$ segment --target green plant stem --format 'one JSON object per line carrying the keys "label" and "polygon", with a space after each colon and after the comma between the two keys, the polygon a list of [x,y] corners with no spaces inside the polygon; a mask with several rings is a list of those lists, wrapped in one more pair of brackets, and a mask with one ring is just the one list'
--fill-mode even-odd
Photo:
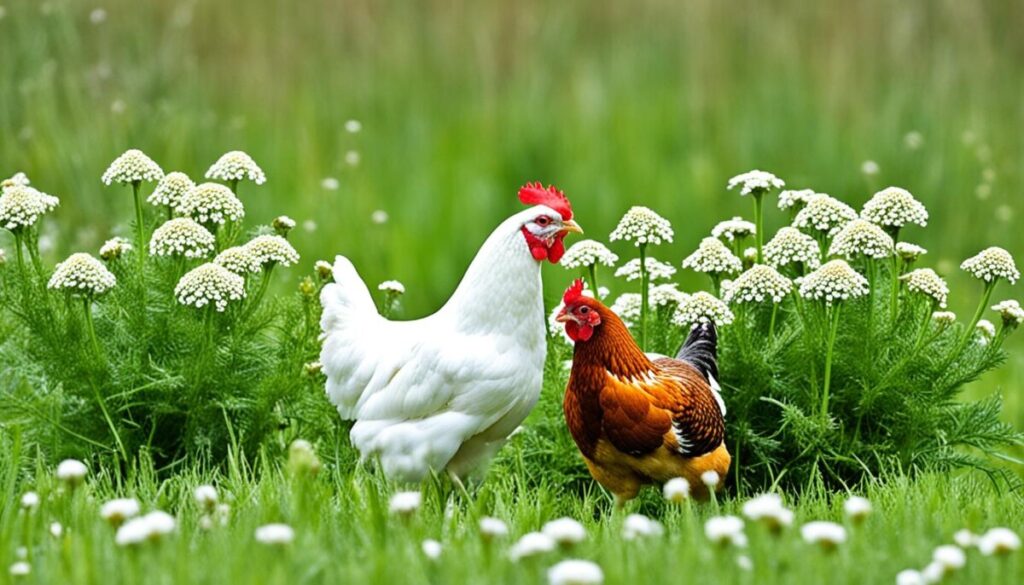
{"label": "green plant stem", "polygon": [[837,333],[842,304],[836,303],[832,309],[831,320],[827,345],[824,373],[824,379],[821,406],[821,415],[823,420],[827,420],[828,416],[830,393],[831,370],[834,346]]}
{"label": "green plant stem", "polygon": [[891,313],[890,314],[892,325],[895,326],[895,322],[898,315],[898,304],[899,282],[900,275],[899,264],[899,258],[895,255],[892,256],[892,280],[890,304]]}
{"label": "green plant stem", "polygon": [[136,251],[140,272],[145,264],[145,244],[146,246],[144,221],[140,190],[140,181],[134,181],[132,185],[136,219],[136,234],[137,240]]}
{"label": "green plant stem", "polygon": [[598,283],[596,273],[596,264],[590,264],[588,267],[589,276],[591,289],[595,296],[595,298],[599,298],[598,289]]}
{"label": "green plant stem", "polygon": [[649,280],[646,265],[646,244],[642,244],[639,248],[640,252],[641,292],[641,328],[641,349],[647,352],[647,339],[648,313],[649,309],[648,304]]}
{"label": "green plant stem", "polygon": [[85,297],[83,300],[86,324],[92,346],[97,358],[102,358],[102,354],[95,331],[91,308],[92,303],[90,297]]}
{"label": "green plant stem", "polygon": [[973,335],[976,326],[989,303],[992,294],[999,279],[985,284],[985,289],[980,302],[969,325],[966,329],[960,341],[947,360],[945,366],[948,366],[963,350]]}
{"label": "green plant stem", "polygon": [[256,294],[252,299],[252,301],[245,313],[245,317],[248,317],[255,313],[268,287],[275,264],[271,263],[267,267],[263,273],[259,287]]}
{"label": "green plant stem", "polygon": [[774,337],[775,326],[778,307],[778,303],[772,303],[772,309],[769,328],[769,339]]}
{"label": "green plant stem", "polygon": [[763,194],[757,191],[753,194],[754,206],[754,217],[756,229],[755,237],[756,253],[756,262],[763,265],[763,254],[762,250],[763,232],[762,202]]}
{"label": "green plant stem", "polygon": [[20,230],[14,233],[17,263],[20,277],[24,280],[25,276],[25,268],[24,253],[22,248],[23,238]]}
{"label": "green plant stem", "polygon": [[[127,451],[124,446],[119,433],[106,405],[105,401],[95,381],[90,379],[90,384],[94,392],[95,397],[105,420],[117,444],[119,452],[124,460],[128,461]],[[83,300],[83,306],[85,315],[86,325],[93,349],[97,359],[102,360],[103,356],[95,331],[94,323],[91,310],[92,302],[91,298],[85,297]]]}

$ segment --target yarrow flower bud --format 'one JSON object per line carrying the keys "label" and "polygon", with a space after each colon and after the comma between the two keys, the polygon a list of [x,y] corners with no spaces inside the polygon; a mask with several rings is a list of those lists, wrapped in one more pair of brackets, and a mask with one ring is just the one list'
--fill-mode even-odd
{"label": "yarrow flower bud", "polygon": [[907,242],[901,242],[896,242],[895,249],[898,256],[907,263],[911,263],[917,260],[921,256],[927,254],[927,250],[920,246]]}
{"label": "yarrow flower bud", "polygon": [[673,308],[685,301],[688,295],[678,290],[676,283],[665,283],[650,288],[649,295],[649,299],[651,306],[656,308],[665,307]]}
{"label": "yarrow flower bud", "polygon": [[827,235],[833,235],[845,224],[857,218],[857,213],[852,207],[828,195],[821,193],[816,193],[807,203],[805,207],[798,213],[793,222],[794,227],[806,230],[812,230]]}
{"label": "yarrow flower bud", "polygon": [[991,307],[992,310],[1000,313],[1004,328],[1011,329],[1016,327],[1024,323],[1024,309],[1017,300],[1005,300]]}
{"label": "yarrow flower bud", "polygon": [[318,278],[322,281],[326,282],[332,280],[333,280],[333,267],[328,261],[318,260],[315,264],[314,268]]}
{"label": "yarrow flower bud", "polygon": [[187,174],[180,172],[171,172],[163,177],[157,185],[153,192],[147,197],[147,202],[155,206],[167,206],[173,209],[177,209],[180,205],[186,193],[195,187],[195,184]]}
{"label": "yarrow flower bud", "polygon": [[649,208],[641,206],[635,206],[630,208],[610,235],[610,241],[624,240],[633,242],[637,247],[648,244],[655,245],[660,245],[663,241],[672,242],[674,235],[670,222]]}
{"label": "yarrow flower bud", "polygon": [[703,238],[696,251],[683,260],[682,267],[694,270],[694,271],[714,275],[730,274],[740,272],[743,266],[742,261],[738,258],[716,237]]}
{"label": "yarrow flower bud", "polygon": [[281,236],[287,236],[290,231],[295,228],[296,222],[288,216],[283,215],[275,218],[272,222],[272,226],[276,233]]}
{"label": "yarrow flower bud", "polygon": [[699,324],[711,322],[719,326],[727,325],[733,322],[734,316],[726,304],[709,293],[702,291],[698,291],[687,298],[677,309],[672,322],[687,329]]}
{"label": "yarrow flower bud", "polygon": [[159,165],[141,151],[137,149],[130,149],[115,159],[104,173],[101,179],[104,184],[109,185],[115,182],[125,184],[129,184],[145,182],[156,182],[163,178],[164,174]]}
{"label": "yarrow flower bud", "polygon": [[601,243],[595,240],[586,239],[575,243],[564,254],[560,263],[565,269],[573,269],[586,267],[599,264],[612,268],[618,260],[618,256]]}
{"label": "yarrow flower bud", "polygon": [[256,256],[251,252],[247,246],[235,246],[226,249],[221,252],[214,258],[213,262],[227,269],[236,274],[244,275],[261,271],[261,264]]}
{"label": "yarrow flower bud", "polygon": [[207,171],[205,175],[207,179],[235,182],[247,179],[261,186],[266,180],[264,172],[249,155],[241,151],[230,151],[219,158]]}
{"label": "yarrow flower bud", "polygon": [[804,189],[800,190],[785,190],[780,192],[778,198],[778,209],[785,210],[793,209],[798,211],[804,207],[812,196],[815,195],[815,191],[811,189]]}
{"label": "yarrow flower bud", "polygon": [[405,288],[403,284],[396,280],[387,280],[382,282],[378,286],[378,290],[388,293],[399,295],[405,294]]}
{"label": "yarrow flower bud", "polygon": [[755,265],[735,279],[724,296],[724,300],[728,303],[759,303],[767,301],[774,303],[780,303],[785,296],[789,294],[792,289],[792,282],[773,268],[765,265]]}
{"label": "yarrow flower bud", "polygon": [[245,295],[245,282],[242,277],[217,264],[209,262],[194,269],[182,276],[175,288],[175,295],[179,303],[183,305],[202,308],[212,303],[218,313],[226,310],[228,302],[242,299]]}
{"label": "yarrow flower bud", "polygon": [[807,269],[813,270],[820,265],[820,253],[818,244],[812,237],[792,227],[784,227],[765,245],[763,250],[766,263],[776,268],[780,268],[792,264],[801,264]]}
{"label": "yarrow flower bud", "polygon": [[53,210],[60,203],[58,198],[41,192],[26,185],[14,185],[4,189],[0,199],[0,226],[12,231],[31,226],[35,224],[41,216]]}
{"label": "yarrow flower bud", "polygon": [[181,200],[177,211],[183,215],[190,217],[203,224],[223,224],[229,221],[240,221],[245,215],[244,207],[241,202],[230,189],[220,183],[208,183],[198,185],[187,192]]}
{"label": "yarrow flower bud", "polygon": [[912,271],[900,277],[900,279],[906,282],[908,290],[930,297],[940,308],[945,308],[949,291],[948,285],[935,271],[929,268],[920,268]]}
{"label": "yarrow flower bud", "polygon": [[106,241],[101,247],[99,251],[99,255],[103,260],[108,261],[116,260],[128,252],[133,251],[133,246],[129,240],[121,237],[114,237]]}
{"label": "yarrow flower bud", "polygon": [[712,236],[716,238],[723,238],[730,242],[751,236],[756,233],[756,226],[751,222],[744,220],[740,216],[736,216],[731,219],[720,222],[712,229]]}
{"label": "yarrow flower bud", "polygon": [[610,309],[623,320],[627,327],[632,327],[638,322],[641,312],[641,296],[637,293],[625,293],[617,297]]}
{"label": "yarrow flower bud", "polygon": [[835,236],[828,251],[830,255],[844,256],[850,258],[863,255],[875,259],[889,258],[893,253],[894,242],[892,238],[876,225],[863,219],[856,219],[844,225]]}
{"label": "yarrow flower bud", "polygon": [[115,286],[117,282],[115,275],[109,271],[103,263],[87,253],[75,253],[57,265],[46,287],[53,290],[59,290],[91,296],[100,295],[106,292]]}
{"label": "yarrow flower bud", "polygon": [[867,295],[869,291],[867,279],[853,269],[843,260],[832,260],[806,276],[799,280],[799,292],[802,297],[815,300],[824,300],[830,307],[833,303]]}
{"label": "yarrow flower bud", "polygon": [[919,225],[923,227],[927,225],[928,213],[925,207],[906,190],[898,187],[887,187],[874,195],[864,206],[861,213],[862,218],[889,230],[897,230],[910,223]]}
{"label": "yarrow flower bud", "polygon": [[1020,275],[1013,258],[1005,249],[998,247],[989,247],[976,255],[964,261],[961,265],[961,269],[969,273],[973,276],[988,283],[1004,277],[1012,285],[1019,279]]}
{"label": "yarrow flower bud", "polygon": [[244,246],[256,257],[260,264],[264,266],[271,263],[275,263],[285,267],[293,265],[299,261],[299,255],[292,245],[283,237],[275,235],[262,235],[255,238]]}
{"label": "yarrow flower bud", "polygon": [[727,182],[727,189],[731,190],[737,186],[741,186],[740,192],[741,196],[744,196],[752,194],[756,196],[764,194],[773,189],[781,189],[786,183],[771,173],[758,170],[753,170],[733,177]]}
{"label": "yarrow flower bud", "polygon": [[164,223],[153,232],[149,244],[150,254],[157,256],[173,256],[180,255],[190,258],[204,257],[213,251],[216,241],[214,235],[197,222],[190,218],[175,218]]}
{"label": "yarrow flower bud", "polygon": [[[661,262],[652,257],[646,257],[644,265],[647,271],[649,279],[653,281],[669,279],[676,273],[676,269],[669,264]],[[640,260],[637,258],[631,260],[619,268],[615,272],[615,277],[623,277],[628,281],[633,281],[641,278],[640,264]]]}
{"label": "yarrow flower bud", "polygon": [[944,328],[956,322],[956,314],[949,311],[937,311],[932,313],[932,319],[940,328]]}
{"label": "yarrow flower bud", "polygon": [[986,319],[980,319],[976,325],[976,330],[979,336],[979,340],[978,341],[980,345],[987,345],[996,335],[995,325]]}

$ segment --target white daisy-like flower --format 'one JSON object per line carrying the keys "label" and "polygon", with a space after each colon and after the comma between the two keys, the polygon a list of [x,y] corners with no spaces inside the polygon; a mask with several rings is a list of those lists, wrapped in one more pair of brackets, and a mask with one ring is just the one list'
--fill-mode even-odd
{"label": "white daisy-like flower", "polygon": [[733,177],[727,182],[727,189],[731,190],[738,186],[741,186],[740,193],[742,196],[751,195],[760,195],[774,189],[782,189],[786,183],[771,173],[758,170],[753,170]]}
{"label": "white daisy-like flower", "polygon": [[150,254],[157,256],[184,256],[188,258],[197,258],[204,257],[211,253],[214,249],[216,241],[215,236],[203,226],[191,218],[174,218],[159,226],[152,234],[149,245]]}
{"label": "white daisy-like flower", "polygon": [[215,509],[219,499],[218,493],[216,489],[213,485],[205,484],[196,487],[193,492],[193,496],[200,508],[209,511]]}
{"label": "white daisy-like flower", "polygon": [[940,308],[945,308],[949,291],[947,283],[933,270],[929,268],[920,268],[907,273],[899,278],[906,283],[908,290],[930,297]]}
{"label": "white daisy-like flower", "polygon": [[634,206],[629,209],[612,232],[609,239],[613,241],[624,240],[632,242],[638,247],[644,245],[659,245],[665,241],[672,242],[674,235],[670,222],[649,208],[642,206]]}
{"label": "white daisy-like flower", "polygon": [[978,536],[976,535],[968,529],[962,529],[955,532],[953,536],[953,540],[956,545],[964,549],[968,549],[977,545]]}
{"label": "white daisy-like flower", "polygon": [[108,501],[103,504],[100,509],[100,517],[113,526],[119,526],[129,519],[138,515],[140,511],[140,506],[138,501],[133,498],[121,498]]}
{"label": "white daisy-like flower", "polygon": [[299,255],[292,245],[285,238],[275,235],[261,235],[253,239],[244,246],[252,253],[263,266],[273,263],[286,267],[295,264],[299,261]]}
{"label": "white daisy-like flower", "polygon": [[704,529],[705,536],[713,543],[720,546],[734,546],[738,548],[746,548],[748,541],[744,529],[744,523],[741,518],[734,516],[720,516],[710,518],[705,522]]}
{"label": "white daisy-like flower", "polygon": [[275,218],[271,223],[272,228],[280,235],[284,236],[297,226],[296,222],[288,216],[283,215]]}
{"label": "white daisy-like flower", "polygon": [[867,279],[852,268],[843,260],[832,260],[823,265],[813,272],[799,280],[799,294],[804,298],[823,301],[830,307],[833,303],[867,295],[869,291]]}
{"label": "white daisy-like flower", "polygon": [[861,217],[886,229],[898,229],[907,224],[915,224],[923,227],[927,225],[928,213],[924,205],[904,189],[896,187],[887,187],[874,195],[864,206],[861,212]]}
{"label": "white daisy-like flower", "polygon": [[59,198],[41,192],[26,185],[15,185],[4,189],[0,199],[0,227],[13,231],[34,225],[40,217],[52,211],[59,203]]}
{"label": "white daisy-like flower", "polygon": [[896,243],[895,248],[896,254],[903,260],[907,262],[912,262],[917,260],[921,256],[927,254],[927,250],[924,248],[915,244],[901,241]]}
{"label": "white daisy-like flower", "polygon": [[509,553],[511,560],[516,561],[553,551],[556,546],[555,540],[551,537],[541,532],[533,532],[523,535],[511,548]]}
{"label": "white daisy-like flower", "polygon": [[245,282],[242,277],[215,263],[208,262],[188,272],[180,279],[175,288],[175,296],[180,304],[200,308],[212,304],[217,312],[224,312],[229,302],[239,300],[245,297]]}
{"label": "white daisy-like flower", "polygon": [[173,209],[177,209],[180,205],[183,198],[191,189],[195,187],[195,184],[189,176],[181,172],[171,172],[162,178],[154,190],[147,198],[147,202],[155,206],[167,206]]}
{"label": "white daisy-like flower", "polygon": [[980,319],[976,325],[976,330],[979,336],[979,344],[986,345],[996,336],[996,329],[993,323],[986,319]]}
{"label": "white daisy-like flower", "polygon": [[926,585],[927,582],[921,572],[911,569],[906,569],[897,574],[895,581],[897,585]]}
{"label": "white daisy-like flower", "polygon": [[286,524],[280,523],[272,523],[258,527],[255,531],[254,536],[258,543],[274,546],[283,546],[291,544],[294,540],[295,534],[293,528]]}
{"label": "white daisy-like flower", "polygon": [[573,545],[582,542],[586,537],[586,531],[583,525],[572,518],[565,517],[547,522],[542,528],[542,532],[549,537],[555,542],[561,545]]}
{"label": "white daisy-like flower", "polygon": [[960,569],[964,567],[966,563],[966,555],[962,549],[954,545],[943,545],[936,548],[933,552],[932,560],[944,568],[946,574]]}
{"label": "white daisy-like flower", "polygon": [[794,518],[794,512],[784,506],[781,496],[773,493],[768,493],[753,498],[744,503],[742,509],[743,515],[752,521],[761,523],[771,531],[776,533],[792,525]]}
{"label": "white daisy-like flower", "polygon": [[672,322],[689,330],[692,326],[703,323],[712,322],[716,325],[721,326],[731,324],[734,319],[734,315],[725,303],[712,295],[704,291],[699,291],[690,295],[677,309]]}
{"label": "white daisy-like flower", "polygon": [[805,230],[809,230],[828,235],[833,235],[847,223],[857,218],[857,212],[850,206],[826,194],[816,193],[794,219],[793,226]]}
{"label": "white daisy-like flower", "polygon": [[379,291],[401,295],[405,293],[405,288],[403,284],[396,280],[387,280],[380,283],[377,287]]}
{"label": "white daisy-like flower", "polygon": [[108,291],[116,285],[117,280],[114,274],[101,262],[88,253],[74,253],[64,261],[56,265],[55,269],[48,283],[46,288],[87,295],[100,295]]}
{"label": "white daisy-like flower", "polygon": [[109,185],[115,182],[125,184],[148,182],[156,182],[163,178],[164,174],[161,167],[139,149],[130,149],[115,159],[104,173],[101,179],[104,184]]}
{"label": "white daisy-like flower", "polygon": [[21,507],[26,510],[32,510],[37,509],[41,501],[37,492],[29,491],[23,494],[20,500]]}
{"label": "white daisy-like flower", "polygon": [[682,477],[676,477],[666,482],[663,486],[663,496],[668,501],[676,503],[681,503],[686,501],[690,496],[690,485],[689,481]]}
{"label": "white daisy-like flower", "polygon": [[760,303],[764,302],[779,303],[791,292],[793,285],[789,279],[770,266],[757,264],[743,273],[734,280],[724,295],[724,300],[728,303]]}
{"label": "white daisy-like flower", "polygon": [[1020,274],[1010,253],[1001,247],[989,247],[963,262],[960,268],[975,277],[986,282],[992,282],[1000,278],[1005,278],[1012,285],[1020,278]]}
{"label": "white daisy-like flower", "polygon": [[934,322],[941,327],[946,327],[956,322],[956,313],[949,311],[937,311],[932,313],[931,317]]}
{"label": "white daisy-like flower", "polygon": [[243,180],[248,180],[260,185],[267,181],[264,172],[249,155],[241,151],[230,151],[221,156],[206,172],[205,178],[230,182],[235,182]]}
{"label": "white daisy-like flower", "polygon": [[441,555],[443,551],[443,546],[439,541],[432,539],[426,539],[421,544],[421,549],[423,553],[428,559],[437,560]]}
{"label": "white daisy-like flower", "polygon": [[809,200],[816,192],[812,189],[803,189],[801,190],[784,190],[779,193],[778,200],[778,207],[780,210],[799,209],[806,205]]}
{"label": "white daisy-like flower", "polygon": [[661,536],[664,532],[664,528],[661,523],[644,515],[634,513],[627,516],[624,521],[623,526],[623,538],[626,540],[635,540],[641,538],[654,537]]}
{"label": "white daisy-like flower", "polygon": [[702,473],[700,477],[701,481],[709,490],[714,491],[719,484],[721,479],[719,474],[713,470],[709,470]]}
{"label": "white daisy-like flower", "polygon": [[1004,300],[991,307],[992,310],[1000,313],[1004,327],[1015,327],[1024,324],[1024,309],[1017,300]]}
{"label": "white daisy-like flower", "polygon": [[641,295],[637,293],[625,293],[617,297],[610,309],[622,319],[627,326],[631,327],[639,321],[641,314],[641,304],[642,302]]}
{"label": "white daisy-like flower", "polygon": [[686,300],[688,294],[679,291],[675,283],[664,283],[650,288],[649,295],[649,301],[651,306],[656,308],[663,307],[675,307]]}
{"label": "white daisy-like flower", "polygon": [[560,263],[565,269],[573,269],[586,267],[599,264],[612,268],[618,260],[618,256],[601,243],[595,240],[587,239],[574,243],[564,254]]}
{"label": "white daisy-like flower", "polygon": [[422,496],[420,492],[412,491],[396,492],[389,500],[389,511],[394,514],[401,516],[408,516],[416,512],[422,504]]}
{"label": "white daisy-like flower", "polygon": [[741,271],[743,267],[742,261],[737,257],[716,237],[705,237],[695,251],[682,261],[682,267],[698,272],[716,275],[736,273]]}
{"label": "white daisy-like flower", "polygon": [[792,227],[784,227],[778,231],[772,239],[764,245],[763,252],[766,263],[778,269],[791,264],[801,264],[808,269],[813,270],[820,265],[820,251],[818,243],[810,236]]}
{"label": "white daisy-like flower", "polygon": [[586,560],[569,559],[561,561],[547,570],[547,580],[549,585],[601,585],[604,581],[603,571],[597,564]]}
{"label": "white daisy-like flower", "polygon": [[846,541],[847,537],[846,529],[842,526],[833,522],[821,521],[812,521],[801,526],[801,535],[805,542],[811,544],[815,544],[826,550],[832,550]]}
{"label": "white daisy-like flower", "polygon": [[1021,539],[1013,530],[1003,527],[997,527],[989,530],[978,539],[978,549],[984,556],[1005,555],[1012,553],[1021,549]]}
{"label": "white daisy-like flower", "polygon": [[248,247],[244,246],[236,246],[225,249],[214,258],[213,262],[227,269],[236,274],[243,275],[259,272],[262,266],[259,260],[251,251]]}
{"label": "white daisy-like flower", "polygon": [[882,228],[864,219],[856,219],[844,225],[835,236],[829,248],[829,254],[850,258],[863,255],[875,259],[889,258],[893,253],[894,241]]}
{"label": "white daisy-like flower", "polygon": [[[676,272],[675,268],[669,264],[661,262],[653,257],[647,257],[645,261],[645,266],[647,270],[648,276],[651,281],[664,280],[671,278]],[[631,260],[616,270],[615,277],[623,277],[628,281],[633,281],[641,278],[640,264],[640,260],[637,258]]]}
{"label": "white daisy-like flower", "polygon": [[243,204],[228,187],[218,183],[207,182],[198,185],[189,191],[183,196],[177,209],[180,214],[190,217],[203,224],[223,224],[229,221],[239,221],[246,215]]}
{"label": "white daisy-like flower", "polygon": [[108,261],[114,260],[133,250],[133,244],[128,240],[121,237],[114,237],[106,241],[99,249],[99,254],[102,259]]}
{"label": "white daisy-like flower", "polygon": [[482,517],[478,524],[481,536],[486,540],[492,540],[506,537],[509,533],[508,525],[502,520],[492,517]]}
{"label": "white daisy-like flower", "polygon": [[872,513],[873,507],[871,502],[866,498],[859,496],[850,496],[844,503],[844,511],[847,517],[854,522],[860,522],[867,518]]}
{"label": "white daisy-like flower", "polygon": [[756,226],[751,222],[744,220],[740,216],[736,216],[731,219],[720,222],[711,231],[713,237],[726,240],[730,242],[751,236],[756,233]]}

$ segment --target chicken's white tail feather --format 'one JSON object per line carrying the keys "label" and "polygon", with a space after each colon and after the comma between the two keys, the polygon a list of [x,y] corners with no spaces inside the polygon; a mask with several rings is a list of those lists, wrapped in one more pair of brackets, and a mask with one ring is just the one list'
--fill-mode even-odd
{"label": "chicken's white tail feather", "polygon": [[432,470],[444,469],[466,440],[478,431],[478,417],[451,411],[422,419],[410,420],[360,420],[353,425],[350,434],[351,443],[360,451],[363,458],[376,458],[388,477],[414,483],[423,480]]}
{"label": "chicken's white tail feather", "polygon": [[325,333],[329,333],[339,319],[344,319],[353,314],[358,316],[379,315],[369,290],[351,262],[346,257],[339,255],[335,259],[332,271],[334,282],[325,286],[321,294],[323,309],[322,328]]}

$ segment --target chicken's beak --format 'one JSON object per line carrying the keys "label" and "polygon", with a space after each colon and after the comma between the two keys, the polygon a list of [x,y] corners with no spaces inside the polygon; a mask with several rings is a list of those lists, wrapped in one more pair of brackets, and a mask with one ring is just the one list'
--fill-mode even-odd
{"label": "chicken's beak", "polygon": [[574,233],[583,234],[583,230],[575,221],[571,220],[563,221],[562,228],[559,233],[563,235],[570,233]]}
{"label": "chicken's beak", "polygon": [[555,320],[561,323],[565,323],[573,320],[572,316],[563,308],[561,312],[556,316]]}

